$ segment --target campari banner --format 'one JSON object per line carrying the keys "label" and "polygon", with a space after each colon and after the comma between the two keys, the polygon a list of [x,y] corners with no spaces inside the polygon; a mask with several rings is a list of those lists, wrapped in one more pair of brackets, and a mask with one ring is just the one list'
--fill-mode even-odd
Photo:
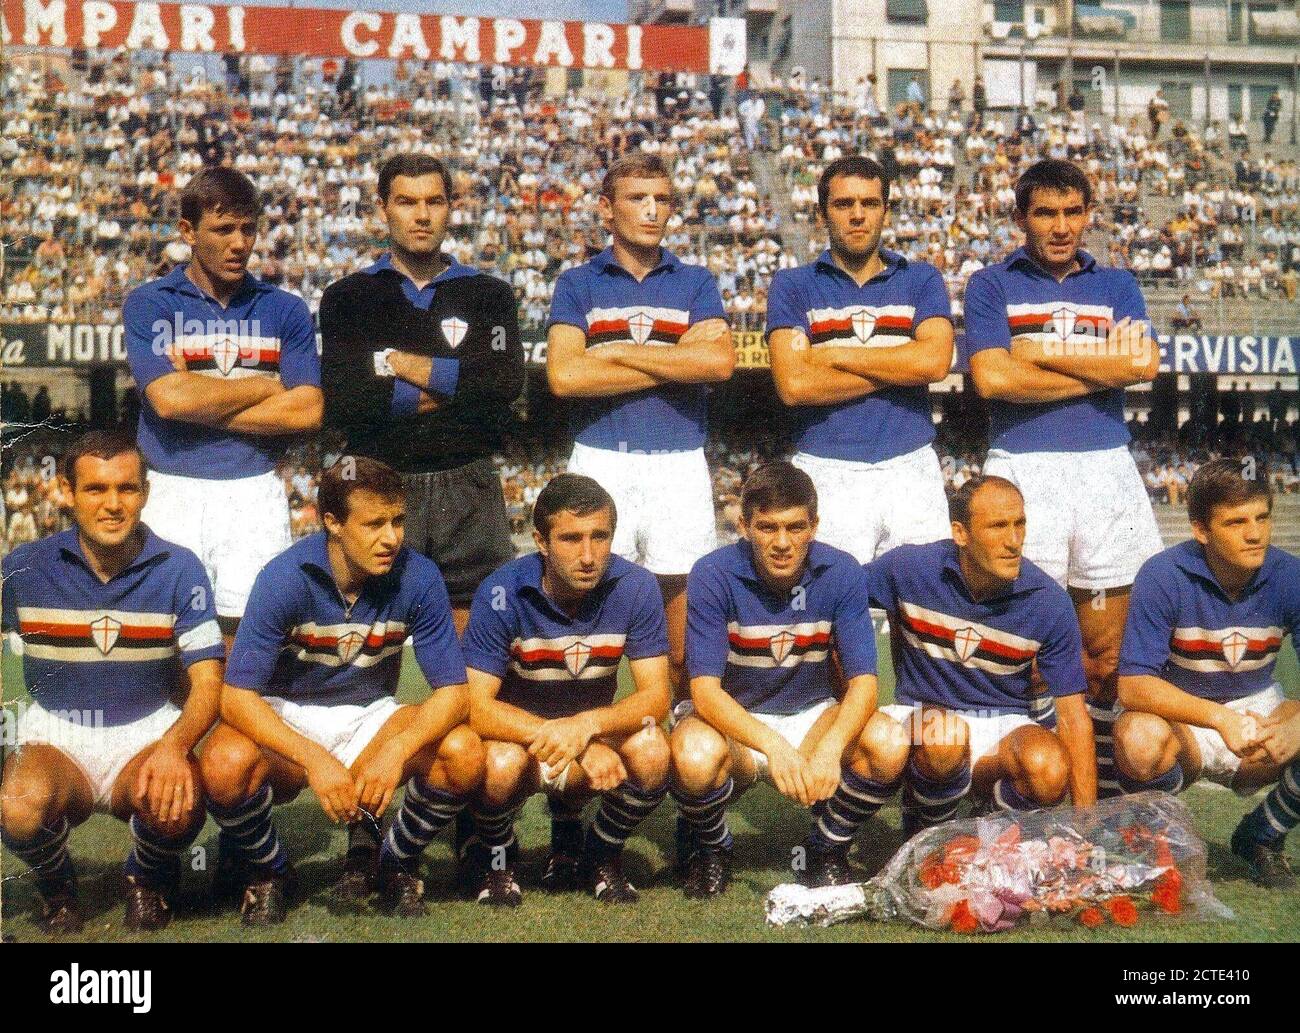
{"label": "campari banner", "polygon": [[565,21],[232,4],[126,2],[122,0],[3,0],[3,44],[9,46],[96,48],[200,53],[431,60],[523,66],[740,74],[746,61],[745,20],[716,18],[706,26],[675,26]]}

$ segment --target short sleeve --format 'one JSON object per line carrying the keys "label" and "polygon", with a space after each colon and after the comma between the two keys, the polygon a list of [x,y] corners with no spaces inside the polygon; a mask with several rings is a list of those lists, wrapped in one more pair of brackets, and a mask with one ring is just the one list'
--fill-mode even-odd
{"label": "short sleeve", "polygon": [[287,295],[290,301],[281,330],[280,381],[286,389],[306,385],[321,387],[321,370],[315,326],[306,303],[295,295]]}
{"label": "short sleeve", "polygon": [[233,687],[262,692],[270,683],[281,652],[293,623],[290,599],[292,594],[279,579],[280,573],[267,566],[256,578],[237,631],[226,666],[225,682]]}
{"label": "short sleeve", "polygon": [[167,313],[159,297],[146,288],[138,288],[127,297],[122,309],[122,317],[127,358],[138,393],[143,397],[145,390],[153,381],[176,371],[167,354],[167,348],[177,343],[172,340],[177,313]]}
{"label": "short sleeve", "polygon": [[868,594],[871,606],[892,613],[898,608],[892,572],[891,557],[896,555],[898,550],[892,550],[867,563],[863,568],[865,588]]}
{"label": "short sleeve", "polygon": [[1075,612],[1068,596],[1063,589],[1053,585],[1051,619],[1047,624],[1047,631],[1036,656],[1038,671],[1052,696],[1059,697],[1084,693],[1087,687],[1082,658],[1082,637]]}
{"label": "short sleeve", "polygon": [[512,596],[514,588],[506,584],[499,571],[482,581],[474,595],[463,644],[465,663],[469,667],[504,680],[508,672],[511,650],[516,636],[513,619],[516,603]]}
{"label": "short sleeve", "polygon": [[700,284],[691,300],[689,312],[689,321],[692,325],[709,319],[726,319],[726,313],[715,277],[704,269]]}
{"label": "short sleeve", "polygon": [[765,334],[770,335],[774,330],[799,328],[809,332],[806,307],[802,303],[802,295],[792,270],[778,270],[774,277],[769,288]]}
{"label": "short sleeve", "polygon": [[637,587],[632,596],[624,654],[631,660],[668,655],[669,648],[662,594],[653,576],[638,569]]}
{"label": "short sleeve", "polygon": [[964,296],[963,311],[967,357],[980,351],[995,348],[1010,349],[1011,340],[1004,293],[995,276],[990,271],[982,270],[973,274],[968,282]]}
{"label": "short sleeve", "polygon": [[173,611],[175,616],[174,633],[183,666],[188,667],[198,661],[212,659],[223,660],[225,655],[224,645],[216,614],[212,588],[206,573],[197,557],[188,550],[183,550],[176,582]]}
{"label": "short sleeve", "polygon": [[1172,634],[1176,619],[1176,609],[1173,599],[1149,561],[1139,570],[1130,593],[1129,606],[1121,646],[1117,671],[1120,676],[1144,675],[1161,676],[1170,655]]}
{"label": "short sleeve", "polygon": [[712,563],[701,561],[696,563],[687,579],[686,664],[689,677],[711,676],[721,678],[725,671],[729,652],[728,623],[729,606],[724,576]]}
{"label": "short sleeve", "polygon": [[408,629],[416,661],[424,677],[432,689],[465,683],[466,671],[460,646],[455,633],[449,597],[442,578],[435,565],[429,561],[419,565],[421,576],[427,579],[417,596],[408,619]]}
{"label": "short sleeve", "polygon": [[918,284],[913,296],[915,308],[913,322],[914,328],[929,318],[942,318],[951,320],[952,316],[950,299],[946,284],[936,268],[926,265],[925,275]]}
{"label": "short sleeve", "polygon": [[1115,320],[1118,321],[1126,317],[1134,321],[1147,320],[1148,316],[1145,300],[1135,276],[1129,270],[1114,270],[1115,274],[1120,278],[1113,307]]}
{"label": "short sleeve", "polygon": [[574,271],[570,270],[561,275],[554,288],[550,312],[547,322],[547,329],[556,324],[570,325],[586,333],[588,328],[586,307],[582,300]]}
{"label": "short sleeve", "polygon": [[852,561],[846,561],[847,574],[844,587],[838,600],[833,622],[834,641],[845,678],[877,674],[877,658],[874,626],[871,615],[868,582],[865,569]]}

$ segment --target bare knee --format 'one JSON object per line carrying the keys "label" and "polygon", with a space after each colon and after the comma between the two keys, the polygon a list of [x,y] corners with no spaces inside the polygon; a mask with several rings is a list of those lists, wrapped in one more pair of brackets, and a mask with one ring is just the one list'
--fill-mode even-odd
{"label": "bare knee", "polygon": [[892,782],[900,776],[907,762],[911,747],[907,730],[902,724],[878,710],[869,719],[863,729],[853,759],[853,766],[860,774],[880,782]]}
{"label": "bare knee", "polygon": [[1070,769],[1069,758],[1061,742],[1052,734],[1044,730],[1041,735],[1036,735],[1027,743],[1023,745],[1019,753],[1019,760],[1030,795],[1036,802],[1046,805],[1055,803],[1063,797],[1067,788]]}
{"label": "bare knee", "polygon": [[721,734],[698,718],[685,720],[674,730],[670,745],[673,776],[685,791],[692,794],[706,793],[713,788],[726,769],[729,758],[729,750],[726,740]]}
{"label": "bare knee", "polygon": [[259,747],[251,740],[228,726],[221,725],[213,732],[201,753],[198,766],[199,777],[209,800],[221,808],[234,807],[247,800],[259,789],[266,776],[268,770]]}
{"label": "bare knee", "polygon": [[962,718],[951,712],[939,710],[929,710],[922,715],[920,741],[914,743],[911,753],[912,761],[921,775],[930,780],[943,780],[957,772],[969,761],[969,728]]}
{"label": "bare knee", "polygon": [[1113,728],[1115,763],[1126,776],[1140,782],[1152,781],[1168,770],[1176,754],[1176,741],[1171,727],[1165,719],[1153,714],[1129,711],[1120,715]]}
{"label": "bare knee", "polygon": [[455,793],[463,796],[478,788],[484,780],[486,763],[486,749],[482,740],[468,725],[462,724],[452,729],[439,743],[436,754],[436,763],[441,769],[448,787]]}
{"label": "bare knee", "polygon": [[498,806],[508,803],[518,795],[525,774],[532,759],[523,747],[514,743],[491,741],[485,744],[484,776],[481,791],[482,800],[489,805]]}
{"label": "bare knee", "polygon": [[38,777],[15,777],[6,779],[0,794],[0,821],[6,836],[20,842],[30,841],[40,833],[41,829],[50,827],[60,816],[54,813],[59,794],[50,779]]}
{"label": "bare knee", "polygon": [[661,728],[656,725],[647,727],[625,741],[620,751],[630,777],[642,789],[656,789],[664,784],[668,777],[672,755],[667,737]]}

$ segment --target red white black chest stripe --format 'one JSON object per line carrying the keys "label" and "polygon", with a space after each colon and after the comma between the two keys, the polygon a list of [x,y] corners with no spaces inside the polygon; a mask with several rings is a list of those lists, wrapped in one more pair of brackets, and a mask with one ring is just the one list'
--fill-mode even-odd
{"label": "red white black chest stripe", "polygon": [[230,379],[252,376],[278,376],[280,364],[280,339],[276,337],[223,333],[208,333],[177,338],[175,347],[183,353],[187,370],[201,375]]}
{"label": "red white black chest stripe", "polygon": [[976,622],[929,609],[907,602],[900,602],[899,623],[903,636],[909,644],[930,656],[997,675],[1010,675],[1023,671],[1031,664],[1041,645],[1038,641],[1019,636]]}
{"label": "red white black chest stripe", "polygon": [[603,344],[632,342],[638,345],[661,346],[674,346],[689,327],[689,312],[679,309],[642,305],[610,308],[595,308],[587,312],[587,347]]}
{"label": "red white black chest stripe", "polygon": [[912,338],[915,307],[908,305],[893,305],[877,306],[851,305],[846,307],[812,309],[807,312],[810,345],[815,346],[865,347],[887,347],[905,344]]}
{"label": "red white black chest stripe", "polygon": [[388,620],[371,624],[351,623],[324,625],[308,622],[295,626],[289,634],[289,647],[300,661],[334,667],[350,664],[357,667],[371,667],[401,652],[407,633],[406,623],[400,621]]}
{"label": "red white black chest stripe", "polygon": [[753,668],[792,668],[804,662],[818,662],[826,660],[829,652],[832,634],[832,624],[829,620],[775,625],[743,625],[733,621],[728,624],[729,664]]}
{"label": "red white black chest stripe", "polygon": [[21,606],[17,608],[20,635],[25,654],[34,658],[68,663],[157,661],[175,656],[178,649],[206,648],[220,641],[219,628],[211,620],[177,637],[174,632],[175,614],[125,611],[106,609],[88,610]]}
{"label": "red white black chest stripe", "polygon": [[553,638],[516,639],[511,646],[510,669],[517,677],[529,681],[590,681],[614,676],[624,652],[626,634],[609,634],[570,635]]}
{"label": "red white black chest stripe", "polygon": [[1008,325],[1011,337],[1025,337],[1061,343],[1073,340],[1093,340],[1106,337],[1113,321],[1113,307],[1103,305],[1089,305],[1060,301],[1036,301],[1027,303],[1011,304],[1007,306]]}
{"label": "red white black chest stripe", "polygon": [[1271,626],[1267,627],[1233,627],[1212,630],[1195,627],[1174,628],[1170,643],[1170,662],[1185,669],[1205,673],[1238,673],[1257,670],[1273,663],[1280,649],[1284,634],[1284,628]]}

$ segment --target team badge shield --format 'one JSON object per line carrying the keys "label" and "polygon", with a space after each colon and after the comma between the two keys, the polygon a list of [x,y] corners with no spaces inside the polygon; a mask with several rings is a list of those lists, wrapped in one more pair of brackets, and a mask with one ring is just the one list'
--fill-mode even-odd
{"label": "team badge shield", "polygon": [[590,646],[584,642],[578,641],[566,647],[563,652],[565,664],[571,676],[575,678],[579,677],[589,662],[592,651]]}
{"label": "team badge shield", "polygon": [[961,660],[966,661],[976,652],[982,641],[981,637],[972,627],[963,627],[954,632],[954,648]]}
{"label": "team badge shield", "polygon": [[1244,658],[1247,651],[1249,642],[1245,635],[1235,632],[1222,639],[1221,647],[1226,660],[1233,669],[1237,668]]}
{"label": "team badge shield", "polygon": [[360,652],[365,641],[365,637],[357,631],[350,631],[339,637],[336,647],[337,654],[344,663],[351,663]]}
{"label": "team badge shield", "polygon": [[102,654],[107,655],[111,650],[118,639],[122,626],[122,622],[108,615],[104,615],[91,622],[90,627],[92,639]]}
{"label": "team badge shield", "polygon": [[1077,313],[1070,309],[1062,307],[1052,314],[1052,328],[1059,339],[1063,342],[1068,340],[1075,330],[1077,319]]}
{"label": "team badge shield", "polygon": [[795,644],[796,636],[790,630],[782,630],[770,638],[769,646],[772,655],[778,664],[782,663],[790,654]]}
{"label": "team badge shield", "polygon": [[231,337],[221,337],[212,345],[212,355],[214,363],[222,376],[228,376],[239,362],[241,354],[241,350],[237,341]]}
{"label": "team badge shield", "polygon": [[456,349],[462,341],[467,331],[467,323],[456,317],[451,317],[441,321],[440,326],[444,337],[451,348]]}
{"label": "team badge shield", "polygon": [[633,341],[639,345],[644,345],[649,337],[654,325],[654,319],[647,313],[643,311],[633,314],[628,321],[629,333]]}
{"label": "team badge shield", "polygon": [[876,323],[876,315],[870,311],[865,309],[859,309],[851,315],[851,322],[855,336],[860,342],[865,344],[872,334]]}

